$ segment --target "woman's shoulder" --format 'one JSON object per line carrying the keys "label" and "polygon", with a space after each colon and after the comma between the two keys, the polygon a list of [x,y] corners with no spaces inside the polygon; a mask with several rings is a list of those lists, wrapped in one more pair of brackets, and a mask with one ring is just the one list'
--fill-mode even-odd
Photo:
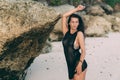
{"label": "woman's shoulder", "polygon": [[81,31],[77,31],[77,35],[83,35],[83,32]]}
{"label": "woman's shoulder", "polygon": [[84,37],[84,35],[82,31],[78,31],[77,34],[78,37]]}

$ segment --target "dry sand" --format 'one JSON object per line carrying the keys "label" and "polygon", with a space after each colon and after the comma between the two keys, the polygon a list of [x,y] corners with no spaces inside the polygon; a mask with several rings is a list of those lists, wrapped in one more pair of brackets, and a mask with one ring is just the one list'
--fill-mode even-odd
{"label": "dry sand", "polygon": [[[108,37],[103,37],[93,38],[87,37],[85,43],[86,41],[86,60],[88,64],[88,67],[86,76],[86,80],[120,80],[120,46],[120,33],[110,33],[109,32]],[[35,59],[31,66],[28,70],[27,75],[25,80],[68,80],[67,67],[65,59],[62,45],[61,41],[59,42],[52,42],[53,48],[51,53],[43,54],[42,54]]]}

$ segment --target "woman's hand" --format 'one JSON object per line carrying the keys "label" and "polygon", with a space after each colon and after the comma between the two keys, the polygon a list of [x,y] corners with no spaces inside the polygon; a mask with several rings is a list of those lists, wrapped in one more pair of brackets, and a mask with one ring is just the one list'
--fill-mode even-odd
{"label": "woman's hand", "polygon": [[77,11],[83,10],[85,7],[86,6],[80,5],[79,5],[76,7]]}
{"label": "woman's hand", "polygon": [[79,75],[82,71],[82,64],[83,63],[79,62],[76,68],[77,75],[78,73]]}

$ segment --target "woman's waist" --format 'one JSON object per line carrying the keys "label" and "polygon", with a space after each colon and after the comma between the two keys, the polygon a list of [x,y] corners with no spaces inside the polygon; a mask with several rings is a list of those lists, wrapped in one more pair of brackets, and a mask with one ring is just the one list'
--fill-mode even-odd
{"label": "woman's waist", "polygon": [[78,56],[76,55],[81,55],[81,54],[79,50],[75,50],[73,53],[73,55]]}

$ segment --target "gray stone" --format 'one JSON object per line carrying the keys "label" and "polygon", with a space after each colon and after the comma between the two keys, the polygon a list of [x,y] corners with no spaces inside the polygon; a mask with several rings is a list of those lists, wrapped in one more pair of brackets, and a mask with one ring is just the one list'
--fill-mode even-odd
{"label": "gray stone", "polygon": [[[50,35],[50,40],[53,41],[58,41],[62,39],[63,35],[62,31],[61,18],[55,25],[55,26],[51,34]],[[57,13],[59,13],[61,15],[66,12],[72,9],[74,9],[74,6],[73,6],[66,4],[65,5],[57,6],[58,7],[53,7]]]}
{"label": "gray stone", "polygon": [[55,24],[59,18],[59,16],[53,8],[49,8],[44,6],[40,3],[32,1],[11,1],[13,2],[5,1],[0,1],[0,79],[5,80],[22,80],[22,79],[24,76],[24,72],[30,65],[33,61],[35,57],[37,57],[40,53],[44,45],[45,45],[46,39],[48,39],[50,33],[53,29]]}
{"label": "gray stone", "polygon": [[112,15],[104,15],[104,18],[112,24],[112,30],[115,32],[120,32],[120,18],[118,14],[114,14]]}
{"label": "gray stone", "polygon": [[87,14],[95,16],[101,16],[105,14],[105,11],[99,6],[101,5],[93,5],[95,6],[91,6],[87,9],[86,13],[87,11]]}
{"label": "gray stone", "polygon": [[112,15],[120,18],[120,12],[115,12],[117,13],[113,13]]}
{"label": "gray stone", "polygon": [[111,28],[112,24],[109,22],[104,18],[99,16],[95,16],[85,15],[86,16],[83,16],[84,21],[85,25],[85,29],[86,27],[85,32],[85,34],[88,36],[94,37],[94,36],[98,37],[103,36],[105,36],[105,34],[113,30]]}
{"label": "gray stone", "polygon": [[104,3],[100,3],[102,4],[99,4],[105,12],[107,14],[112,14],[113,12],[113,8],[109,5]]}

